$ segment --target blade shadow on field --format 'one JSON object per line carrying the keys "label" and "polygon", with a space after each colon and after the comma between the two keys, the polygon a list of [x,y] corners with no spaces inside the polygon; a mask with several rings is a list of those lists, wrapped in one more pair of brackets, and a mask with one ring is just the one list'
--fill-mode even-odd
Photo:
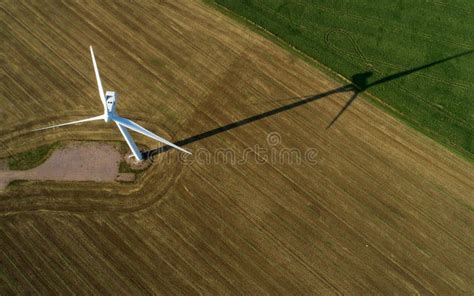
{"label": "blade shadow on field", "polygon": [[[397,79],[404,77],[411,74],[465,55],[472,54],[474,50],[471,50],[458,54],[420,66],[386,76],[371,83],[367,82],[374,72],[369,71],[356,74],[351,77],[351,83],[322,93],[313,95],[308,97],[304,97],[300,100],[241,120],[227,124],[199,134],[178,141],[173,144],[180,146],[184,146],[189,144],[218,134],[265,118],[312,102],[338,93],[353,92],[350,98],[329,124],[326,129],[330,128],[342,115],[356,99],[358,95],[370,88]],[[144,159],[148,159],[153,156],[170,150],[173,147],[167,146],[163,146],[158,148],[142,152]]]}

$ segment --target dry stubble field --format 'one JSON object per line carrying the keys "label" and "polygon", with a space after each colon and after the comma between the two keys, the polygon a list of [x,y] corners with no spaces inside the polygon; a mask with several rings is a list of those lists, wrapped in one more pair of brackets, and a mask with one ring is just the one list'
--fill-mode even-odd
{"label": "dry stubble field", "polygon": [[[186,148],[212,158],[219,148],[229,148],[238,158],[251,147],[247,162],[233,165],[218,157],[216,161],[179,162],[176,150],[157,155],[154,165],[134,184],[40,183],[15,186],[0,195],[1,294],[30,291],[45,294],[74,292],[128,294],[140,291],[185,293],[286,293],[353,294],[372,293],[399,294],[415,293],[430,294],[466,293],[473,290],[473,166],[359,98],[330,129],[326,128],[352,94],[331,91],[341,86],[310,65],[201,2],[164,1],[135,4],[21,1],[9,1],[1,3],[2,65],[2,95],[0,99],[0,158],[47,143],[72,140],[121,140],[114,126],[97,123],[35,133],[29,130],[48,124],[77,119],[101,112],[88,47],[93,44],[105,88],[120,92],[118,112],[175,141],[182,140]],[[256,146],[281,151],[286,148],[317,150],[316,164],[304,160],[301,164],[273,161]],[[271,147],[266,137],[272,132],[279,133],[281,142]],[[156,144],[136,135],[138,142],[154,148]],[[312,96],[305,104],[291,104]]]}

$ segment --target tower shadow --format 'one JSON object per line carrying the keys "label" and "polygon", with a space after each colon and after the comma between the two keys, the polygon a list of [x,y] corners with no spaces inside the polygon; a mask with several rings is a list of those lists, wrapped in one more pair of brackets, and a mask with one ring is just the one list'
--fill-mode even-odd
{"label": "tower shadow", "polygon": [[[369,84],[369,79],[374,73],[369,71],[356,74],[351,77],[351,83],[322,93],[302,98],[298,101],[246,118],[213,129],[175,142],[179,146],[184,146],[189,144],[218,134],[262,119],[267,117],[272,116],[297,107],[303,105],[307,104],[338,93],[353,92],[350,98],[343,107],[336,115],[329,124],[326,129],[330,128],[342,115],[350,106],[359,95],[368,89],[381,84],[392,81],[411,74],[434,66],[462,56],[472,54],[474,50],[470,50],[420,66],[386,76]],[[169,150],[173,147],[167,146],[163,146],[158,148],[142,152],[143,158],[148,159]]]}
{"label": "tower shadow", "polygon": [[381,84],[392,81],[419,71],[448,61],[465,55],[472,54],[474,50],[470,50],[459,54],[455,55],[420,66],[386,76],[372,83],[368,83],[368,79],[373,75],[373,72],[365,72],[353,75],[351,79],[353,90],[353,94],[343,107],[329,124],[326,129],[330,128],[340,117],[354,101],[359,95],[368,89]]}

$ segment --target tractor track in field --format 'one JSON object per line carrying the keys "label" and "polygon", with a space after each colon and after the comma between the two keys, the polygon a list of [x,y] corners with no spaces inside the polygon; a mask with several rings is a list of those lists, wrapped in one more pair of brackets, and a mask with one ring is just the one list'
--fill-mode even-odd
{"label": "tractor track in field", "polygon": [[[169,170],[173,172],[172,174],[166,174],[167,178],[160,179],[160,185],[161,189],[156,192],[156,186],[153,194],[149,195],[143,193],[149,190],[152,182],[151,176],[156,175],[156,172],[148,172],[133,184],[125,187],[127,194],[123,194],[112,200],[104,200],[100,195],[111,190],[117,186],[112,184],[102,183],[83,185],[82,194],[78,192],[77,185],[69,189],[60,186],[62,182],[58,182],[56,188],[49,190],[47,187],[53,183],[36,182],[37,186],[44,187],[44,193],[40,191],[32,194],[28,191],[28,186],[19,188],[12,192],[8,191],[0,194],[0,216],[16,214],[27,212],[43,211],[64,212],[91,214],[99,212],[132,212],[141,210],[146,208],[160,200],[166,193],[179,179],[183,169],[183,164],[179,161],[173,161],[168,158],[163,168],[157,170]],[[30,133],[26,133],[12,141],[17,142]],[[72,202],[68,196],[72,192],[77,196]],[[46,123],[51,123],[52,119],[46,119],[43,124],[36,124],[43,127]],[[59,130],[57,134],[69,134],[68,130]],[[18,203],[21,199],[26,199],[31,201],[31,203]],[[134,205],[127,204],[130,200],[134,200]],[[60,198],[63,194],[65,196],[64,201]],[[57,197],[51,201],[52,195]],[[91,199],[91,194],[96,197]],[[174,164],[169,166],[170,161]],[[130,118],[137,120],[134,116]],[[106,191],[102,190],[105,186]],[[117,200],[123,201],[117,203]],[[60,118],[56,116],[54,118]]]}
{"label": "tractor track in field", "polygon": [[[305,62],[202,2],[185,1],[138,3],[18,3],[12,0],[0,6],[6,16],[5,36],[23,35],[6,42],[4,71],[9,82],[5,89],[9,96],[0,101],[8,116],[0,134],[1,158],[61,140],[122,141],[120,134],[110,126],[90,124],[38,133],[28,132],[34,128],[87,115],[100,107],[86,46],[96,45],[103,84],[126,97],[118,103],[121,113],[196,153],[189,163],[181,162],[176,151],[155,148],[152,166],[133,184],[112,183],[108,184],[43,182],[21,184],[0,195],[0,254],[7,293],[68,294],[73,291],[91,294],[141,293],[224,294],[431,294],[467,293],[471,291],[472,215],[473,199],[465,193],[474,191],[471,165],[363,100],[356,100],[331,129],[326,128],[352,95],[355,88],[337,83]],[[267,153],[289,149],[303,153],[310,148],[317,151],[316,162],[277,161]],[[244,154],[246,161],[234,163],[216,156],[220,148],[232,151],[238,161]],[[368,64],[356,42],[346,56]],[[149,148],[157,145],[137,136],[136,141]],[[278,142],[269,142],[269,134],[277,134]],[[72,83],[75,87],[65,92],[64,87]],[[199,161],[198,152],[204,152],[204,161]]]}
{"label": "tractor track in field", "polygon": [[[333,29],[327,31],[324,38],[327,45],[331,48],[339,52],[345,56],[350,56],[360,58],[366,66],[370,69],[374,69],[373,64],[388,66],[396,70],[401,71],[405,69],[404,67],[390,63],[385,61],[372,59],[372,60],[367,59],[358,45],[356,41],[352,37],[348,31],[341,29]],[[353,54],[335,46],[330,40],[330,36],[335,33],[341,33],[345,35],[350,41],[357,54]],[[414,75],[423,77],[433,81],[440,82],[449,85],[454,85],[462,88],[468,90],[474,88],[471,84],[463,81],[449,80],[434,76],[421,73],[414,73]],[[382,76],[387,73],[382,73],[378,72]]]}
{"label": "tractor track in field", "polygon": [[[364,62],[360,62],[361,65],[367,66],[382,77],[384,76],[382,72],[374,68],[373,64],[379,64],[391,67],[396,70],[403,70],[401,66],[392,64],[385,61],[368,60],[365,56],[355,40],[352,37],[349,32],[339,28],[332,28],[326,32],[324,40],[327,45],[340,53],[341,57],[351,56],[354,57],[359,58]],[[424,103],[437,112],[444,114],[447,118],[466,128],[473,129],[473,126],[469,124],[466,120],[459,119],[455,114],[447,110],[441,106],[430,101],[404,87],[398,82],[392,82],[398,85],[398,88],[415,99]],[[350,41],[356,53],[351,53],[341,49],[333,45],[329,37],[334,33],[343,33]],[[448,80],[433,76],[421,73],[414,73],[414,75],[420,76],[432,81],[443,83],[447,85],[453,85],[468,90],[473,89],[472,85],[464,83],[464,81]],[[434,131],[423,128],[417,124],[418,128],[425,130],[430,134],[439,134]],[[467,152],[463,147],[450,142],[450,145]],[[279,17],[286,19],[291,23],[294,21],[283,15],[279,14]],[[405,116],[392,108],[390,109],[403,117]],[[465,46],[466,49],[472,50],[473,46]],[[265,10],[265,6],[260,8]],[[270,13],[269,8],[266,12]],[[303,27],[298,29],[305,30]]]}
{"label": "tractor track in field", "polygon": [[[417,36],[434,43],[443,43],[457,46],[461,48],[468,49],[472,49],[474,46],[474,44],[463,43],[455,42],[450,40],[442,39],[436,39],[431,35],[421,33],[417,31],[414,31],[410,28],[406,26],[400,25],[400,29],[393,29],[397,32],[406,33]],[[377,23],[383,23],[385,20],[374,16],[362,16],[350,13],[346,11],[342,13],[334,9],[320,5],[316,5],[315,8],[318,10],[335,15],[339,16],[343,15],[363,22],[367,19],[369,19]],[[280,15],[280,17],[287,19],[284,15]],[[269,9],[266,11],[270,11]]]}
{"label": "tractor track in field", "polygon": [[[350,32],[340,29],[329,30],[325,35],[325,43],[331,48],[340,52],[342,57],[345,56],[359,57],[368,68],[376,73],[383,78],[384,74],[373,66],[375,64],[382,64],[400,70],[403,68],[390,63],[372,60],[368,60],[365,56],[355,40],[351,37]],[[474,129],[466,120],[462,120],[456,117],[453,113],[448,111],[427,99],[426,99],[405,87],[403,87],[399,82],[395,81],[393,83],[397,84],[399,88],[412,97],[422,102],[426,105],[443,114],[451,120],[467,128]],[[333,45],[333,44],[330,40],[330,35],[335,33],[341,33],[349,39],[357,54],[355,55],[347,52]],[[422,76],[433,81],[442,82],[446,84],[451,84],[471,90],[472,86],[450,81],[424,74],[414,73],[414,75]]]}

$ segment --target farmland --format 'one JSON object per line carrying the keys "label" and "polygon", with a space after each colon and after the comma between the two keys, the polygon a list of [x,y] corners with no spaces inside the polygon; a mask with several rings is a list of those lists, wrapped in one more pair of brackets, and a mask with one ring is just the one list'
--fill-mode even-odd
{"label": "farmland", "polygon": [[397,73],[420,67],[451,56],[464,53],[465,55],[403,75],[394,79],[370,87],[366,90],[381,100],[386,109],[412,126],[470,160],[474,160],[474,101],[471,96],[474,91],[474,42],[472,37],[474,33],[474,6],[471,0],[455,1],[376,1],[309,1],[305,0],[287,1],[278,0],[250,1],[217,0],[213,2],[255,23],[314,59],[350,80],[354,74],[368,72],[372,74],[368,79],[369,83]]}
{"label": "farmland", "polygon": [[[197,1],[99,2],[94,3],[6,1],[1,4],[2,64],[2,91],[0,99],[0,159],[43,146],[70,141],[123,141],[114,126],[99,122],[37,132],[31,129],[101,113],[101,106],[87,46],[93,45],[105,89],[119,92],[118,112],[195,153],[185,162],[174,149],[155,154],[153,164],[134,184],[110,183],[23,183],[0,194],[0,293],[69,294],[136,294],[140,293],[207,294],[269,293],[274,294],[466,294],[473,289],[473,222],[474,165],[460,157],[366,101],[356,99],[331,128],[327,128],[356,90],[330,77],[311,64],[208,5]],[[271,158],[268,153],[291,150],[304,156],[301,162]],[[225,148],[243,162],[229,162],[219,153]],[[156,148],[156,143],[134,134],[140,145]],[[309,160],[307,151],[315,152]]]}

